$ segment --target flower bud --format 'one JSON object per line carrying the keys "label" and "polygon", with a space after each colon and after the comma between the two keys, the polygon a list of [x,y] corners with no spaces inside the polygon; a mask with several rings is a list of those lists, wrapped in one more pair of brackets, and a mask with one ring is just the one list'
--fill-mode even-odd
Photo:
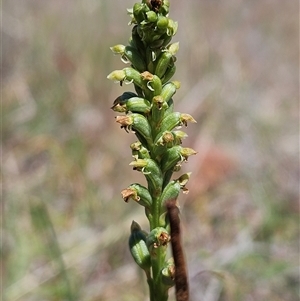
{"label": "flower bud", "polygon": [[154,73],[154,61],[155,63],[157,56],[156,58],[156,54],[155,52],[152,48],[148,47],[146,51],[146,58],[148,71],[151,73]]}
{"label": "flower bud", "polygon": [[169,146],[167,145],[173,146],[169,144],[171,144],[174,142],[174,135],[173,133],[169,131],[164,131],[166,132],[163,132],[162,136],[157,140],[156,144],[164,145]]}
{"label": "flower bud", "polygon": [[162,280],[163,284],[170,288],[175,285],[175,266],[173,258],[172,258],[168,260],[165,266],[162,270]]}
{"label": "flower bud", "polygon": [[167,30],[167,34],[170,36],[174,36],[176,34],[178,27],[178,22],[175,22],[171,19],[169,19]]}
{"label": "flower bud", "polygon": [[173,55],[168,51],[163,51],[160,56],[157,63],[155,70],[155,74],[159,77],[161,78],[164,76],[167,69],[173,57]]}
{"label": "flower bud", "polygon": [[158,15],[157,26],[159,29],[163,29],[167,30],[169,22],[169,18],[168,18],[164,16],[160,15],[159,17]]}
{"label": "flower bud", "polygon": [[106,77],[110,80],[117,81],[122,81],[124,80],[126,75],[124,71],[122,70],[116,70],[112,72]]}
{"label": "flower bud", "polygon": [[184,139],[188,137],[188,136],[185,132],[181,131],[177,130],[179,131],[174,131],[172,132],[174,136],[174,145],[177,145],[182,144],[182,139]]}
{"label": "flower bud", "polygon": [[169,0],[164,0],[163,3],[163,4],[160,9],[160,13],[165,16],[169,13],[169,9],[170,5]]}
{"label": "flower bud", "polygon": [[150,208],[152,204],[152,198],[147,188],[139,184],[135,183],[136,184],[131,184],[128,188],[124,189],[121,193],[123,198],[125,202],[127,202],[131,199],[135,201],[140,205],[145,207]]}
{"label": "flower bud", "polygon": [[163,190],[160,200],[161,207],[164,208],[165,208],[166,203],[170,200],[176,200],[179,194],[180,190],[183,190],[183,193],[187,193],[189,191],[188,190],[185,186],[187,183],[190,177],[191,173],[187,173],[185,174],[184,174],[177,179],[173,180],[174,181],[169,182]]}
{"label": "flower bud", "polygon": [[176,145],[180,145],[182,143],[181,139],[187,137],[187,136],[184,132],[180,131],[164,131],[161,136],[157,136],[156,140],[154,142],[154,147],[153,151],[155,154],[155,156],[159,156],[167,149],[165,148],[170,148]]}
{"label": "flower bud", "polygon": [[116,45],[111,47],[110,48],[114,54],[118,54],[123,55],[125,50],[125,46],[120,44]]}
{"label": "flower bud", "polygon": [[141,228],[137,222],[133,221],[131,227],[131,234],[129,238],[129,246],[131,254],[136,263],[145,271],[149,271],[149,270],[151,266],[151,260],[149,251],[146,244],[146,237],[145,232],[141,230]]}
{"label": "flower bud", "polygon": [[161,166],[162,170],[163,173],[170,169],[174,167],[180,162],[187,161],[188,157],[192,155],[195,155],[197,152],[190,148],[184,148],[180,146],[174,146],[166,151],[162,158],[161,162]]}
{"label": "flower bud", "polygon": [[151,110],[151,105],[149,101],[143,98],[137,97],[133,97],[129,99],[128,100],[123,106],[126,110],[124,111],[127,113],[129,111],[133,113],[139,113],[148,114]]}
{"label": "flower bud", "polygon": [[168,105],[161,96],[162,95],[156,95],[158,96],[154,96],[152,100],[152,103],[155,108],[157,108],[157,110],[160,110],[168,108]]}
{"label": "flower bud", "polygon": [[162,90],[161,95],[166,102],[168,102],[173,96],[180,87],[180,82],[178,81],[173,81],[168,83],[167,83],[163,86]]}
{"label": "flower bud", "polygon": [[120,123],[121,124],[121,128],[124,128],[127,133],[131,128],[133,121],[133,119],[131,115],[127,116],[127,115],[125,116],[116,116],[116,122]]}
{"label": "flower bud", "polygon": [[124,106],[129,99],[137,96],[135,93],[131,92],[124,92],[123,94],[118,97],[114,100],[113,105],[111,108],[113,110],[117,112],[127,112],[126,105],[124,108]]}
{"label": "flower bud", "polygon": [[184,161],[187,161],[189,156],[197,154],[197,152],[191,148],[186,147],[182,147],[181,152],[181,154],[184,159]]}
{"label": "flower bud", "polygon": [[153,152],[155,155],[155,157],[160,157],[165,151],[167,147],[173,146],[174,138],[174,137],[173,133],[169,131],[164,131],[161,136],[159,135],[157,136],[155,141],[154,142],[154,147]]}
{"label": "flower bud", "polygon": [[172,112],[174,113],[166,114],[166,115],[163,119],[161,123],[160,130],[160,132],[169,131],[170,131],[181,124],[181,113],[177,112]]}
{"label": "flower bud", "polygon": [[[160,194],[162,186],[163,179],[160,168],[159,167],[155,161],[151,159],[137,159],[129,164],[129,165],[133,166],[135,170],[142,171],[145,176],[149,186],[150,193]],[[156,195],[152,195],[152,197],[156,197]]]}
{"label": "flower bud", "polygon": [[141,142],[139,141],[136,142],[131,144],[130,147],[132,150],[132,154],[135,159],[141,159],[150,158],[149,150],[143,146]]}
{"label": "flower bud", "polygon": [[153,11],[152,10],[147,12],[146,11],[146,16],[148,21],[152,23],[156,22],[158,17],[157,18],[157,14]]}
{"label": "flower bud", "polygon": [[165,111],[168,107],[168,105],[163,99],[160,95],[159,95],[152,97],[152,106],[151,117],[152,123],[156,124],[160,124],[162,119],[164,116]]}
{"label": "flower bud", "polygon": [[124,50],[124,55],[132,64],[137,71],[142,72],[146,70],[146,64],[142,56],[137,50],[137,49],[131,46],[126,46]]}
{"label": "flower bud", "polygon": [[162,80],[162,84],[165,84],[166,83],[172,78],[176,71],[176,67],[174,63],[172,64],[170,64],[167,69],[164,75],[161,80]]}
{"label": "flower bud", "polygon": [[144,13],[147,11],[149,11],[149,7],[148,9],[147,6],[141,3],[135,3],[133,7],[133,14],[134,18],[138,24],[139,23],[142,22],[145,18]]}
{"label": "flower bud", "polygon": [[147,81],[147,85],[146,83],[148,89],[153,92],[153,96],[159,95],[162,91],[162,84],[160,78],[156,75],[154,75],[147,71],[146,71],[142,73],[141,76],[143,80]]}
{"label": "flower bud", "polygon": [[143,137],[144,141],[145,141],[150,145],[152,145],[152,139],[151,128],[148,121],[143,115],[136,113],[132,113],[132,114],[124,116],[117,116],[115,121],[121,124],[121,128],[124,128],[126,132],[129,132],[129,130],[134,130],[135,132],[139,139],[139,137]]}
{"label": "flower bud", "polygon": [[170,131],[176,127],[179,126],[183,125],[187,126],[187,122],[191,122],[196,123],[196,121],[191,115],[183,113],[175,112],[166,114],[162,121],[160,129],[161,132],[166,131]]}
{"label": "flower bud", "polygon": [[130,115],[133,119],[132,128],[145,138],[148,143],[152,143],[152,138],[151,127],[146,117],[140,114],[136,113],[133,113]]}
{"label": "flower bud", "polygon": [[160,247],[166,247],[168,243],[170,240],[170,236],[168,232],[165,228],[161,227],[157,227],[152,230],[147,237],[147,242],[146,240],[147,246],[150,251],[151,256],[155,257],[156,255],[156,251],[154,250]]}
{"label": "flower bud", "polygon": [[182,113],[180,118],[181,124],[185,125],[186,126],[187,126],[187,122],[197,123],[197,122],[192,116],[188,114]]}
{"label": "flower bud", "polygon": [[140,35],[138,33],[138,25],[135,25],[132,30],[132,44],[139,52],[142,56],[145,53],[146,49],[144,44],[142,40]]}
{"label": "flower bud", "polygon": [[164,189],[161,196],[160,201],[161,207],[164,212],[165,210],[165,204],[170,200],[175,200],[177,199],[181,189],[182,188],[180,184],[177,180],[170,181]]}
{"label": "flower bud", "polygon": [[191,175],[191,172],[187,172],[189,173],[186,173],[180,176],[176,181],[178,181],[179,185],[180,183],[181,189],[184,191],[182,192],[187,194],[188,193],[188,189],[185,186],[189,180]]}
{"label": "flower bud", "polygon": [[142,78],[140,73],[136,70],[134,68],[128,67],[126,68],[124,68],[123,71],[125,75],[126,76],[122,79],[129,82],[133,82],[133,83],[141,88],[145,88],[145,84]]}
{"label": "flower bud", "polygon": [[179,42],[175,42],[177,43],[173,43],[168,46],[168,50],[173,56],[178,52],[179,48]]}

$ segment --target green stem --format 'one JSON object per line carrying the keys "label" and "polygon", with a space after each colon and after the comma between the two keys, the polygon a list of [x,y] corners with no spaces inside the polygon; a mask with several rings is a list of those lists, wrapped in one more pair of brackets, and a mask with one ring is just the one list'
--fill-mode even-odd
{"label": "green stem", "polygon": [[[152,276],[153,282],[152,280],[151,287],[149,283],[150,293],[150,301],[168,301],[168,293],[165,287],[161,281],[161,272],[163,268],[164,264],[166,260],[166,252],[164,248],[158,247],[155,251],[155,255],[151,259],[152,272]],[[159,198],[155,198],[153,201],[153,218],[152,222],[150,226],[152,230],[160,226],[159,221],[161,210],[160,205]]]}
{"label": "green stem", "polygon": [[159,227],[159,223],[160,209],[160,201],[159,203],[160,196],[158,197],[153,199],[153,219],[152,228],[149,230],[152,230],[157,227]]}

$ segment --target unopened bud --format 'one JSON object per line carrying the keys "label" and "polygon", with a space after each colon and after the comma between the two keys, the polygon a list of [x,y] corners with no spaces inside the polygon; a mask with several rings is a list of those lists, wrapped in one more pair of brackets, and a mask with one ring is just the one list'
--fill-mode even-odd
{"label": "unopened bud", "polygon": [[125,46],[121,44],[116,45],[111,47],[110,48],[114,54],[119,54],[123,55],[125,50]]}
{"label": "unopened bud", "polygon": [[131,254],[136,263],[144,270],[147,271],[151,268],[151,263],[150,254],[146,244],[146,237],[145,232],[141,230],[141,228],[137,222],[133,221],[131,227],[131,234],[129,238],[129,246]]}

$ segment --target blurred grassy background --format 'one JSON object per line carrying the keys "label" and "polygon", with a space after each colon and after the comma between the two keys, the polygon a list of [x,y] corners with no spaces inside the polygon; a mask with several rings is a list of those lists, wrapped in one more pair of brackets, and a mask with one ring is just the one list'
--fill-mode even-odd
{"label": "blurred grassy background", "polygon": [[[125,133],[114,121],[115,114],[109,109],[114,99],[131,86],[120,87],[105,79],[108,73],[123,66],[118,57],[112,55],[109,46],[121,43],[126,44],[130,34],[126,10],[135,2],[130,0],[91,0],[79,1],[4,0],[2,4],[2,73],[3,207],[2,268],[4,301],[77,300],[91,301],[120,300],[147,300],[148,291],[143,276],[133,262],[126,246],[132,218],[148,229],[142,207],[121,201],[120,191],[134,181],[143,182],[142,176],[127,165],[131,160],[129,144],[135,140],[134,135]],[[265,0],[257,1],[236,0],[220,1],[205,0],[171,1],[171,18],[179,21],[179,30],[173,41],[180,41],[176,77],[183,85],[175,96],[176,110],[192,114],[198,123],[187,128],[189,137],[184,143],[200,152],[184,166],[183,171],[193,171],[189,194],[180,197],[185,248],[189,269],[192,301],[279,300],[294,301],[299,299],[299,162],[298,157],[299,15],[298,1]]]}

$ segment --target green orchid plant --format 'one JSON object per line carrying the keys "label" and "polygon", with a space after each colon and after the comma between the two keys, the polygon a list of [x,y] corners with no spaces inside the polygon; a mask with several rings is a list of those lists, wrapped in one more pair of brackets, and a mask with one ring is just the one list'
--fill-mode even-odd
{"label": "green orchid plant", "polygon": [[[114,54],[120,55],[121,59],[128,67],[110,73],[107,78],[122,84],[132,84],[136,92],[125,92],[114,100],[112,109],[116,112],[125,114],[116,117],[116,120],[126,132],[133,132],[138,140],[130,145],[134,159],[130,164],[134,169],[142,173],[147,181],[147,188],[137,183],[132,184],[121,192],[123,198],[126,202],[132,200],[145,208],[145,213],[149,223],[149,233],[143,230],[137,222],[132,222],[129,243],[130,250],[134,260],[145,273],[149,287],[150,295],[150,301],[168,301],[169,289],[175,285],[177,300],[186,301],[188,297],[187,280],[180,240],[177,198],[181,190],[187,194],[186,185],[190,177],[190,173],[186,173],[172,180],[173,173],[179,171],[182,163],[188,160],[189,156],[196,154],[195,150],[180,145],[187,134],[179,129],[182,125],[187,126],[188,122],[196,122],[191,115],[174,111],[174,104],[173,97],[180,86],[179,81],[170,81],[176,70],[175,64],[179,43],[171,43],[172,38],[176,33],[178,24],[169,18],[169,0],[142,0],[141,3],[135,3],[132,9],[127,9],[131,17],[132,32],[128,45],[116,45],[110,48]],[[167,249],[171,242],[173,258],[167,259]]]}

